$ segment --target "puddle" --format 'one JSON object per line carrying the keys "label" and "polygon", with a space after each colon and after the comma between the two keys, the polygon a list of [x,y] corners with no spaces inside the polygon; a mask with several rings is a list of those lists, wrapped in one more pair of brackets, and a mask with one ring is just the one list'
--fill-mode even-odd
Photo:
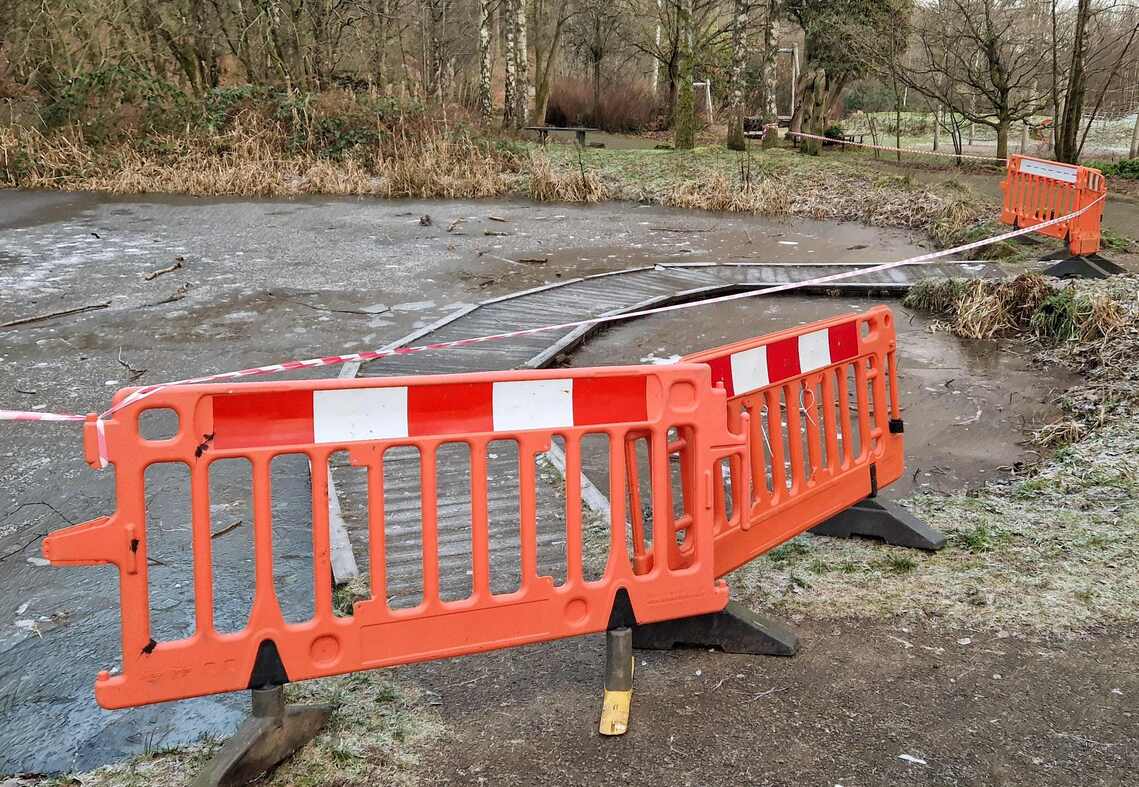
{"label": "puddle", "polygon": [[[1032,366],[1029,353],[992,342],[969,342],[943,332],[930,332],[930,319],[906,310],[896,301],[886,301],[897,317],[901,394],[906,431],[906,474],[883,494],[890,497],[903,497],[920,490],[952,491],[968,488],[998,476],[1014,463],[1035,458],[1035,452],[1025,444],[1030,431],[1058,416],[1057,395],[1076,382],[1075,376]],[[620,325],[588,341],[569,359],[572,367],[637,363],[648,358],[663,359],[869,307],[881,300],[798,296],[757,298],[719,304],[714,308],[668,313]]]}

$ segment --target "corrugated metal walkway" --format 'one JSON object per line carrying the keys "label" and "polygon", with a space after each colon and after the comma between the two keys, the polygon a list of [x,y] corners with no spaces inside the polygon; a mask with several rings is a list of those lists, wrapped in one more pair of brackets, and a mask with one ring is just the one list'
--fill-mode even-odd
{"label": "corrugated metal walkway", "polygon": [[[415,343],[441,342],[592,318],[718,295],[751,287],[804,281],[865,266],[845,264],[787,265],[783,264],[662,264],[567,281],[487,301],[451,315],[390,345],[391,349]],[[356,371],[359,377],[455,373],[542,367],[586,337],[595,325],[485,343],[455,350],[389,357],[361,365]],[[396,606],[412,605],[418,598],[423,559],[420,540],[419,457],[409,449],[396,449],[386,464],[385,529],[389,597]],[[438,466],[440,569],[443,598],[463,598],[470,590],[470,458],[452,451]],[[504,440],[502,451],[492,450],[488,459],[493,589],[518,587],[518,447]],[[826,291],[882,290],[900,294],[921,278],[955,277],[986,278],[1004,275],[997,265],[982,262],[900,267],[825,285]],[[564,561],[565,503],[558,476],[538,469],[539,566],[544,568]],[[332,471],[357,559],[367,556],[366,492],[364,473],[340,466]],[[583,457],[585,467],[605,467],[597,482],[608,476],[607,455],[598,449],[597,456]]]}

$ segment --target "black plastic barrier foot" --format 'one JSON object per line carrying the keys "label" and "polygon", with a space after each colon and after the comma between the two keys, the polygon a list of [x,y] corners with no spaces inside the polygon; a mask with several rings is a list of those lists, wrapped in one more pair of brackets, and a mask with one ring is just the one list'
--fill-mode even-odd
{"label": "black plastic barrier foot", "polygon": [[252,689],[252,713],[232,737],[228,739],[192,783],[192,787],[227,787],[247,784],[273,768],[314,737],[327,722],[333,709],[332,705],[286,705],[282,686]]}
{"label": "black plastic barrier foot", "polygon": [[1126,272],[1122,267],[1101,256],[1096,254],[1089,256],[1072,256],[1064,258],[1044,271],[1043,275],[1064,279],[1071,278],[1086,278],[1101,279]]}
{"label": "black plastic barrier foot", "polygon": [[760,615],[735,602],[729,602],[724,611],[685,618],[634,626],[633,631],[633,648],[663,650],[681,646],[716,648],[728,653],[759,655],[792,656],[799,650],[798,634],[788,625],[780,621]]}
{"label": "black plastic barrier foot", "polygon": [[879,539],[890,545],[937,551],[945,546],[946,540],[944,534],[923,523],[901,506],[894,502],[866,499],[809,530],[814,535],[848,538],[854,536],[861,536]]}

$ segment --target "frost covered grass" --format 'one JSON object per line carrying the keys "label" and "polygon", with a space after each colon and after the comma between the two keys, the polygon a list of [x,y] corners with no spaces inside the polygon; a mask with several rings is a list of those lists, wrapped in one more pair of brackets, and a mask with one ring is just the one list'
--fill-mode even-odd
{"label": "frost covered grass", "polygon": [[1129,276],[1061,285],[1032,275],[1005,281],[977,283],[946,281],[913,289],[906,304],[942,315],[953,332],[973,338],[1018,337],[1034,347],[1039,362],[1062,365],[1080,372],[1085,380],[1060,399],[1066,416],[1036,433],[1037,443],[1057,448],[1050,458],[1007,479],[965,494],[920,494],[904,502],[917,516],[948,535],[947,547],[936,555],[904,550],[872,542],[801,536],[736,572],[729,579],[738,598],[795,616],[830,618],[916,615],[954,625],[1061,635],[1081,634],[1102,625],[1139,622],[1139,416],[1134,412],[1139,396],[1139,277]]}
{"label": "frost covered grass", "polygon": [[746,604],[813,619],[915,615],[952,625],[1040,634],[1076,635],[1105,624],[1139,622],[1139,417],[1132,416],[1101,429],[1020,478],[989,485],[973,494],[918,495],[906,504],[920,518],[948,535],[948,546],[933,555],[864,540],[801,536],[728,576],[734,597]]}
{"label": "frost covered grass", "polygon": [[[388,672],[379,670],[293,684],[285,690],[290,703],[330,703],[338,707],[321,733],[267,777],[256,783],[273,787],[311,787],[352,784],[411,785],[420,783],[420,748],[443,732],[441,722],[428,710],[421,690],[394,681]],[[94,787],[178,787],[189,784],[222,742],[209,738],[198,745],[181,749],[154,751],[127,762],[58,777],[18,780],[17,784],[39,787],[89,786]]]}

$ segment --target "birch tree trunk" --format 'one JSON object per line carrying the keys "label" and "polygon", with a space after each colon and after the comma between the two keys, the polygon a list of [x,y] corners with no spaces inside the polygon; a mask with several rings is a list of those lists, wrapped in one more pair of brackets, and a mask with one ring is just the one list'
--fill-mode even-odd
{"label": "birch tree trunk", "polygon": [[693,0],[681,0],[678,7],[680,34],[680,65],[678,77],[678,93],[676,103],[674,126],[674,148],[679,149],[693,149],[695,140],[695,104],[693,91],[694,71],[693,42],[694,37],[693,24]]}
{"label": "birch tree trunk", "polygon": [[[652,94],[655,99],[658,95],[660,70],[660,62],[654,57],[652,63],[651,86]],[[660,20],[662,9],[662,0],[656,0],[657,11],[657,15],[654,40],[655,44],[655,52],[659,53],[660,49],[661,35],[662,30]]]}
{"label": "birch tree trunk", "polygon": [[489,123],[493,117],[492,80],[491,16],[491,5],[493,0],[479,0],[478,39],[480,70],[478,96],[478,105],[480,113],[485,122]]}
{"label": "birch tree trunk", "polygon": [[515,123],[518,128],[525,126],[527,122],[530,95],[529,58],[527,36],[527,0],[513,0],[516,5],[516,30],[515,47],[516,69],[515,99],[516,103],[515,114]]}
{"label": "birch tree trunk", "polygon": [[427,92],[430,97],[442,102],[444,93],[444,65],[445,55],[444,50],[446,7],[447,0],[429,0],[429,32],[430,36],[428,56],[428,77]]}
{"label": "birch tree trunk", "polygon": [[504,0],[503,4],[505,11],[502,20],[505,40],[504,63],[505,70],[504,89],[504,104],[503,127],[507,129],[516,128],[517,91],[516,72],[517,59],[515,51],[516,47],[515,37],[517,28],[516,21],[519,0]]}
{"label": "birch tree trunk", "polygon": [[1139,158],[1139,106],[1136,109],[1136,119],[1133,131],[1129,154],[1129,158]]}
{"label": "birch tree trunk", "polygon": [[763,75],[764,91],[762,113],[764,124],[777,123],[777,105],[776,101],[777,83],[776,61],[778,53],[777,40],[777,28],[778,0],[769,0],[766,15],[764,33],[764,48]]}
{"label": "birch tree trunk", "polygon": [[[727,116],[727,148],[734,150],[743,150],[745,146],[743,123],[744,110],[745,74],[747,55],[747,42],[748,0],[734,0],[734,10],[732,28],[732,60],[730,76],[729,101]],[[709,95],[709,117],[711,117],[711,108]]]}

